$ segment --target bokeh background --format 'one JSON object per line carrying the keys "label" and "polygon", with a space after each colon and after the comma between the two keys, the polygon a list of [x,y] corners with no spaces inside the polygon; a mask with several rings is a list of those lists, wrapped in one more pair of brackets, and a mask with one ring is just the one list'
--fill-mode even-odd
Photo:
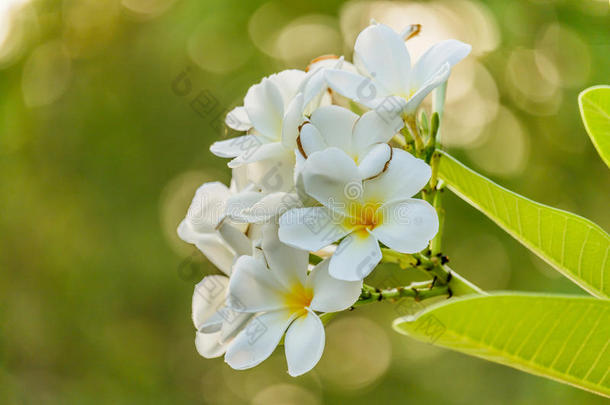
{"label": "bokeh background", "polygon": [[[332,403],[531,404],[601,404],[606,400],[564,385],[411,340],[392,331],[389,323],[405,309],[395,304],[375,305],[339,315],[327,328],[327,349],[317,369],[295,380],[287,375],[282,349],[255,370],[236,372],[219,360],[205,360],[196,354],[189,308],[194,284],[214,268],[192,247],[177,239],[175,231],[197,186],[205,181],[231,178],[225,162],[207,152],[211,142],[227,134],[221,123],[227,110],[240,103],[248,87],[270,73],[290,67],[303,69],[311,58],[330,53],[349,55],[357,34],[372,18],[398,29],[409,23],[423,23],[422,35],[408,42],[415,56],[437,39],[456,38],[474,45],[472,54],[455,68],[450,81],[443,135],[446,147],[466,163],[504,185],[534,199],[581,214],[610,230],[610,174],[589,142],[579,117],[576,95],[590,85],[607,83],[610,75],[610,18],[608,0],[455,0],[419,2],[312,0],[307,1],[175,0],[1,0],[0,11],[0,404],[328,404]],[[486,289],[584,293],[459,199],[447,196],[446,249],[454,268]],[[372,283],[382,286],[412,276],[391,267],[378,270]]]}

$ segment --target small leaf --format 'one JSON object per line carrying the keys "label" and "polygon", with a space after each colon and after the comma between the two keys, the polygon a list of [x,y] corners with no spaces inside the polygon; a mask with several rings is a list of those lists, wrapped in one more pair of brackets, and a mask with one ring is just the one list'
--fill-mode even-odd
{"label": "small leaf", "polygon": [[605,298],[610,297],[610,236],[596,224],[580,216],[535,202],[500,186],[463,165],[448,154],[442,152],[439,170],[439,177],[444,180],[452,191],[486,215],[516,239],[578,285],[595,296]]}
{"label": "small leaf", "polygon": [[610,301],[586,297],[547,296],[528,294],[499,294],[488,296],[480,296],[449,300],[429,308],[416,316],[395,319],[393,326],[395,330],[416,339],[461,352],[575,386],[610,398]]}
{"label": "small leaf", "polygon": [[595,86],[582,91],[578,97],[581,115],[587,132],[599,154],[609,168],[610,166],[610,86]]}

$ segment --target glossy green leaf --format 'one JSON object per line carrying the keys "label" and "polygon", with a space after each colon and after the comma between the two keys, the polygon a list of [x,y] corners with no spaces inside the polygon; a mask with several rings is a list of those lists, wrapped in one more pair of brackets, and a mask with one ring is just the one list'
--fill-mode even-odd
{"label": "glossy green leaf", "polygon": [[597,225],[587,219],[574,214],[538,203],[506,189],[468,168],[444,152],[440,160],[439,177],[445,181],[450,189],[463,199],[485,214],[511,235],[567,277],[587,291],[598,297],[606,298],[610,297],[610,236]]}
{"label": "glossy green leaf", "polygon": [[399,332],[423,341],[509,366],[575,386],[605,396],[610,396],[610,301],[586,297],[547,296],[524,294],[502,294],[498,295],[469,297],[447,301],[431,307],[418,315],[395,319],[393,327]]}
{"label": "glossy green leaf", "polygon": [[596,86],[587,89],[580,93],[578,100],[581,114],[586,130],[598,152],[608,167],[610,167],[610,86]]}

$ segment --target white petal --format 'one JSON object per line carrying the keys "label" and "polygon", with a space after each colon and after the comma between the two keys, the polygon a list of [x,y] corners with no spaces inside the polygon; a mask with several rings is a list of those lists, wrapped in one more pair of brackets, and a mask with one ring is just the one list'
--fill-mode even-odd
{"label": "white petal", "polygon": [[373,77],[378,82],[386,89],[394,94],[399,94],[406,90],[408,83],[408,79],[411,67],[410,62],[410,57],[403,39],[400,35],[384,24],[370,25],[360,33],[356,41],[354,48],[354,53],[357,54],[357,59],[366,69],[368,74]]}
{"label": "white petal", "polygon": [[325,67],[318,67],[314,69],[309,71],[306,78],[303,82],[301,86],[301,90],[304,95],[304,106],[308,106],[311,102],[313,105],[318,104],[322,94],[327,89],[327,84],[324,75]]}
{"label": "white petal", "polygon": [[274,310],[280,309],[284,307],[283,296],[285,288],[277,279],[272,271],[266,267],[262,261],[249,256],[241,256],[236,261],[234,265],[233,272],[229,285],[229,306],[233,309],[239,312],[256,312]]}
{"label": "white petal", "polygon": [[296,139],[298,136],[298,128],[304,120],[303,111],[303,94],[299,93],[288,105],[283,121],[282,132],[282,143],[286,149],[294,150],[297,146]]}
{"label": "white petal", "polygon": [[279,141],[281,137],[281,132],[282,122],[284,115],[284,102],[282,94],[279,88],[270,79],[263,79],[262,82],[251,87],[248,91],[244,99],[244,106],[252,123],[254,128],[269,138]]}
{"label": "white petal", "polygon": [[417,90],[409,99],[404,109],[404,114],[413,114],[424,99],[429,93],[448,79],[450,72],[450,65],[447,63],[442,66],[420,87]]}
{"label": "white petal", "polygon": [[360,281],[370,274],[380,261],[382,256],[377,239],[366,231],[359,231],[350,234],[341,242],[335,253],[330,260],[329,272],[331,276],[340,280],[355,281]]}
{"label": "white petal", "polygon": [[231,128],[238,131],[247,131],[252,127],[252,123],[251,123],[245,108],[241,106],[236,107],[228,113],[225,119],[226,125]]}
{"label": "white petal", "polygon": [[323,55],[311,61],[309,66],[307,68],[310,72],[314,71],[318,71],[321,69],[325,69],[329,68],[346,70],[348,71],[357,72],[357,70],[353,64],[349,62],[345,61],[344,55],[339,57],[335,55]]}
{"label": "white petal", "polygon": [[[403,113],[408,106],[407,100],[401,96],[396,96],[393,95],[374,100],[372,108],[386,121],[392,125],[402,120]],[[399,123],[396,128],[400,126],[404,125]]]}
{"label": "white petal", "polygon": [[293,208],[308,206],[314,206],[318,203],[310,196],[306,193],[304,183],[303,176],[303,172],[306,162],[306,158],[302,156],[300,152],[295,154],[296,159],[295,172],[295,187],[294,192],[298,197],[302,203],[300,206],[296,206]]}
{"label": "white petal", "polygon": [[202,236],[206,238],[214,234],[210,232],[199,232],[191,227],[191,226],[186,219],[181,221],[177,229],[177,233],[180,239],[188,243],[195,244]]}
{"label": "white petal", "polygon": [[425,249],[431,239],[435,236],[438,231],[439,223],[437,214],[435,210],[430,204],[423,200],[417,199],[409,199],[402,201],[397,201],[382,206],[383,214],[383,223],[372,230],[372,232],[382,243],[395,250],[404,253],[415,253]]}
{"label": "white petal", "polygon": [[326,149],[329,146],[325,139],[320,132],[312,123],[307,123],[303,125],[300,132],[299,141],[303,152],[305,152],[305,158],[312,154],[312,153]]}
{"label": "white petal", "polygon": [[282,96],[284,102],[285,110],[288,106],[288,105],[297,94],[306,75],[305,71],[293,69],[288,69],[272,75],[268,79],[276,85]]}
{"label": "white petal", "polygon": [[296,193],[277,192],[268,194],[250,208],[244,211],[244,215],[250,218],[250,222],[259,223],[268,222],[271,220],[275,220],[285,213],[294,208],[298,208],[303,206],[302,201]]}
{"label": "white petal", "polygon": [[403,199],[411,197],[421,190],[425,186],[429,180],[431,175],[431,168],[423,160],[415,158],[414,156],[407,152],[397,148],[393,148],[393,156],[387,169],[383,174],[373,179],[364,182],[364,198],[368,201],[372,200],[377,201],[387,202],[398,199]]}
{"label": "white petal", "polygon": [[248,324],[245,329],[241,331],[231,343],[228,348],[225,357],[225,362],[234,369],[241,370],[254,367],[269,357],[273,352],[279,343],[284,333],[294,318],[294,317],[289,311],[274,311],[259,315],[252,319]]}
{"label": "white petal", "polygon": [[218,233],[222,238],[231,248],[237,255],[248,255],[252,254],[252,243],[244,233],[239,229],[231,224],[230,221],[226,220],[221,223],[218,228]]}
{"label": "white petal", "polygon": [[211,263],[227,275],[231,274],[231,269],[235,256],[235,252],[215,233],[199,233],[193,232],[185,221],[182,221],[178,228],[178,235],[184,240],[195,245]]}
{"label": "white petal", "polygon": [[192,318],[195,328],[200,329],[224,304],[229,281],[228,277],[220,275],[211,275],[203,278],[199,283],[195,285],[192,301]]}
{"label": "white petal", "polygon": [[333,69],[327,69],[324,74],[329,85],[333,90],[346,97],[356,102],[371,108],[375,108],[379,103],[384,98],[390,95],[388,91],[381,87],[377,82],[359,74],[341,70]]}
{"label": "white petal", "polygon": [[209,359],[218,357],[225,353],[226,348],[226,344],[221,343],[220,338],[221,332],[209,333],[211,334],[206,333],[196,332],[195,345],[198,352],[202,357]]}
{"label": "white petal", "polygon": [[265,196],[265,194],[258,191],[243,191],[230,197],[227,201],[225,213],[231,218],[237,221],[241,221],[245,220],[243,212],[253,206]]}
{"label": "white petal", "polygon": [[314,267],[308,278],[308,285],[313,288],[314,295],[310,306],[313,310],[323,312],[335,312],[345,310],[354,304],[361,294],[362,285],[362,281],[347,281],[339,280],[330,276],[329,271],[329,266],[330,260],[326,259]]}
{"label": "white petal", "polygon": [[259,251],[262,257],[262,251],[260,251],[260,240],[262,240],[262,236],[263,224],[249,224],[249,226],[246,234],[250,240],[254,241],[255,246],[253,256],[256,257]]}
{"label": "white petal", "polygon": [[253,163],[249,163],[248,167],[254,166],[250,173],[250,180],[262,191],[266,193],[282,191],[293,191],[294,185],[295,151],[284,148],[280,143],[275,143],[278,147],[275,154],[270,154],[272,157]]}
{"label": "white petal", "polygon": [[[192,201],[188,209],[185,220],[191,231],[204,233],[213,232],[218,224],[224,218],[226,203],[231,195],[230,191],[224,184],[217,182],[211,182],[204,184],[198,188]],[[185,239],[187,242],[194,243],[190,241]]]}
{"label": "white petal", "polygon": [[278,237],[278,226],[274,224],[266,224],[263,229],[263,233],[262,248],[269,266],[279,281],[289,290],[297,283],[304,285],[306,281],[308,262],[309,264],[309,252],[304,250],[294,248],[282,243]]}
{"label": "white petal", "polygon": [[376,110],[371,110],[362,115],[357,121],[354,126],[353,135],[353,148],[358,157],[362,158],[363,154],[367,152],[371,145],[378,143],[388,143],[392,138],[404,125],[403,121],[398,113],[392,117],[381,113]]}
{"label": "white petal", "polygon": [[217,332],[221,330],[224,319],[222,315],[222,309],[225,308],[223,303],[220,310],[214,314],[205,322],[199,327],[199,331],[203,333],[213,333]]}
{"label": "white petal", "polygon": [[[303,83],[301,89],[304,94],[305,105],[308,112],[312,112],[322,105],[329,105],[331,97],[325,77],[325,71],[330,68],[333,69],[350,70],[355,73],[358,73],[353,65],[344,61],[343,57],[337,58],[339,59],[322,57],[315,60],[308,67],[309,71],[306,78]],[[328,100],[328,104],[324,104]]]}
{"label": "white petal", "polygon": [[195,245],[213,265],[227,275],[231,275],[233,262],[235,258],[235,252],[233,251],[217,235],[212,235],[213,237],[200,237],[199,241]]}
{"label": "white petal", "polygon": [[257,145],[253,145],[243,153],[229,162],[228,167],[233,168],[246,164],[269,159],[280,159],[291,152],[283,147],[283,146],[279,141],[274,143],[261,143]]}
{"label": "white petal", "polygon": [[326,106],[318,108],[311,116],[310,121],[318,130],[324,139],[326,144],[331,147],[337,147],[349,153],[351,151],[352,137],[352,132],[354,125],[358,119],[358,115],[347,109],[335,105],[331,106]]}
{"label": "white petal", "polygon": [[236,192],[242,192],[259,191],[261,187],[258,184],[263,177],[269,172],[270,161],[258,161],[256,162],[250,163],[232,169],[233,173],[239,172],[238,184],[237,185],[242,187],[236,190]]}
{"label": "white petal", "polygon": [[244,155],[248,156],[264,144],[269,143],[271,140],[259,135],[255,135],[250,134],[215,142],[211,145],[210,150],[214,155],[225,158],[233,158]]}
{"label": "white petal", "polygon": [[248,176],[248,172],[247,168],[242,166],[242,167],[232,169],[232,176],[230,190],[233,193],[237,193],[244,190],[249,184]]}
{"label": "white petal", "polygon": [[369,152],[364,155],[358,166],[362,179],[370,179],[382,174],[382,173],[388,166],[393,154],[392,149],[387,143],[381,143],[372,147]]}
{"label": "white petal", "polygon": [[250,207],[246,208],[240,212],[240,218],[251,223],[264,223],[269,221],[282,215],[286,212],[293,208],[300,207],[303,205],[300,199],[296,193],[277,192],[268,194],[260,193],[263,197]]}
{"label": "white petal", "polygon": [[279,238],[283,243],[302,249],[310,251],[316,251],[329,245],[349,233],[349,230],[342,226],[342,217],[325,207],[310,207],[293,209],[284,214],[280,219]]}
{"label": "white petal", "polygon": [[355,162],[346,153],[339,149],[335,148],[329,148],[325,150],[313,153],[305,163],[302,175],[306,192],[320,203],[337,212],[348,215],[350,205],[361,198],[363,193],[361,177]]}
{"label": "white petal", "polygon": [[220,341],[223,342],[229,342],[238,333],[245,328],[248,322],[253,318],[254,314],[248,313],[241,313],[237,312],[225,307],[221,312],[223,316],[223,323],[221,328]]}
{"label": "white petal", "polygon": [[322,356],[325,344],[325,336],[324,327],[319,317],[310,311],[305,315],[294,320],[287,330],[285,340],[285,351],[288,368],[288,373],[293,377],[299,376],[311,370],[318,362]]}
{"label": "white petal", "polygon": [[418,87],[424,84],[429,79],[431,74],[438,71],[447,62],[451,68],[470,53],[472,47],[469,45],[454,39],[449,39],[438,43],[430,47],[418,60],[413,69],[413,81],[412,86]]}

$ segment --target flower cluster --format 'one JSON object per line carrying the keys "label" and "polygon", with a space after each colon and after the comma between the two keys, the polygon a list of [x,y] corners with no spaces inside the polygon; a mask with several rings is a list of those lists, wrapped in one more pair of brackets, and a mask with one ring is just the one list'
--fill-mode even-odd
{"label": "flower cluster", "polygon": [[[353,64],[334,56],[319,57],[305,70],[286,70],[265,78],[247,91],[243,104],[227,114],[226,125],[244,135],[213,143],[210,150],[217,156],[231,159],[227,165],[234,171],[230,188],[216,182],[203,184],[197,191],[187,214],[177,230],[181,238],[197,246],[223,274],[207,276],[195,288],[192,311],[198,352],[207,359],[225,354],[225,361],[235,369],[251,368],[265,360],[283,340],[290,376],[301,375],[314,367],[322,355],[325,338],[321,314],[345,310],[354,304],[360,296],[364,278],[372,272],[382,258],[381,244],[400,253],[415,253],[423,250],[438,231],[439,223],[436,211],[428,202],[414,197],[430,181],[431,169],[427,162],[396,146],[395,142],[414,120],[417,109],[427,94],[447,80],[452,66],[469,53],[471,47],[453,39],[433,45],[412,67],[405,42],[413,33],[412,26],[399,34],[383,24],[374,23],[361,32],[355,43]],[[316,265],[309,264],[311,256],[317,256]]]}

